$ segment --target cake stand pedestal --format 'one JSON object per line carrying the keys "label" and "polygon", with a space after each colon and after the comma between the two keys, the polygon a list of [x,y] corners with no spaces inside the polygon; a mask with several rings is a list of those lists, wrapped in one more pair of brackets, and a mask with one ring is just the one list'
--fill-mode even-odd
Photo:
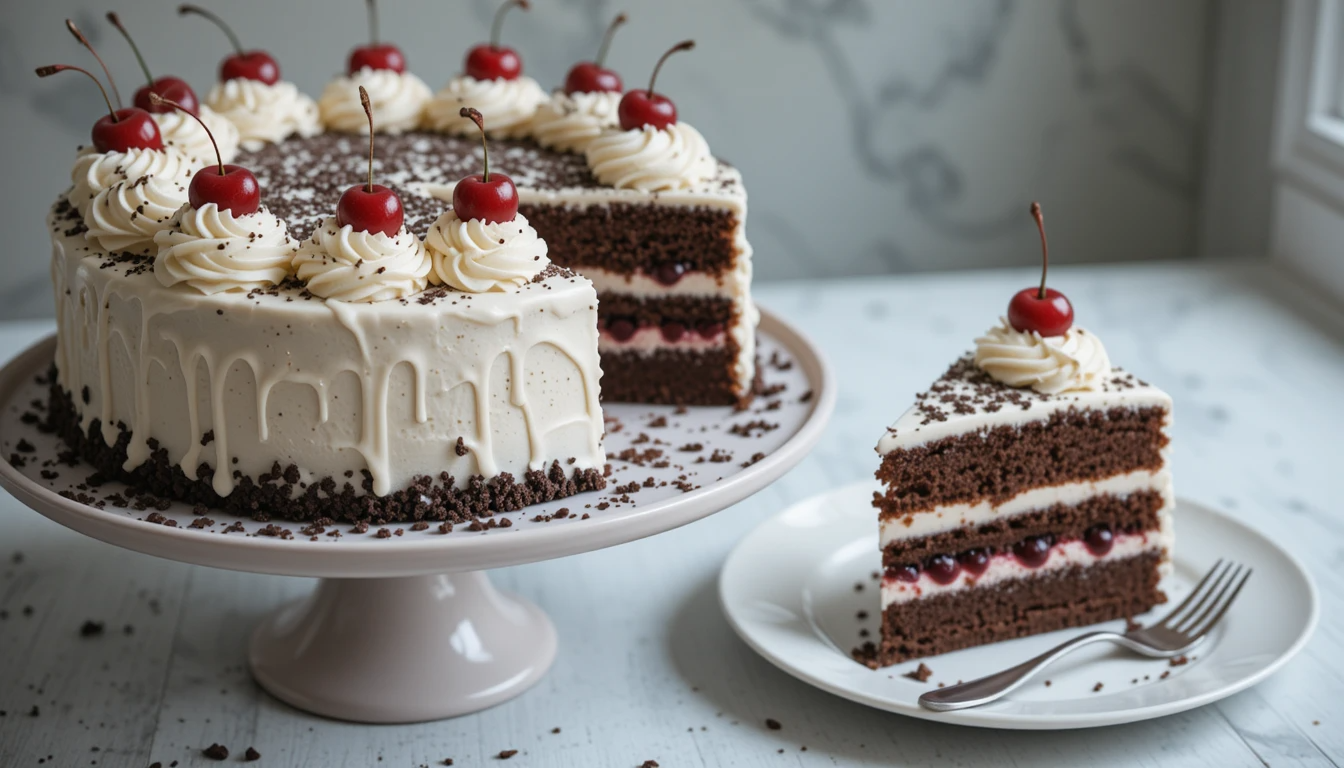
{"label": "cake stand pedestal", "polygon": [[136,510],[135,495],[121,483],[89,484],[93,467],[61,463],[62,442],[41,430],[33,403],[47,400],[47,386],[41,382],[54,357],[54,336],[37,343],[0,369],[0,486],[37,512],[76,531],[131,550],[188,563],[242,571],[320,578],[312,594],[269,615],[253,633],[248,658],[255,679],[272,695],[300,709],[333,718],[370,723],[404,723],[439,719],[477,711],[510,699],[539,681],[557,656],[557,632],[540,607],[492,587],[485,570],[585,552],[664,532],[727,508],[772,483],[801,460],[817,442],[835,405],[836,387],[831,372],[812,343],[787,324],[763,310],[759,338],[767,390],[746,413],[726,407],[675,408],[625,404],[606,404],[606,447],[613,469],[606,489],[494,516],[510,524],[476,533],[461,524],[450,534],[393,525],[386,533],[330,525],[320,534],[280,520],[271,525],[214,512],[215,520],[198,516],[186,503]]}

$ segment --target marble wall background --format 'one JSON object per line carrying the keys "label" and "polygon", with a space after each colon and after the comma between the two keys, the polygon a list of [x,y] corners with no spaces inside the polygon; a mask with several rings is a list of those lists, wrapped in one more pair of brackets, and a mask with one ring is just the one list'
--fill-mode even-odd
{"label": "marble wall background", "polygon": [[[677,99],[682,117],[705,133],[715,152],[743,168],[751,195],[750,237],[756,247],[760,280],[1029,264],[1038,254],[1027,203],[1038,198],[1045,208],[1054,258],[1069,262],[1183,258],[1195,254],[1217,0],[984,0],[953,3],[889,0],[536,0],[533,12],[510,17],[505,37],[523,53],[528,72],[550,88],[574,60],[591,56],[608,19],[620,9],[633,17],[614,45],[610,59],[631,84],[641,82],[658,53],[671,42],[692,36],[700,48],[668,65],[659,88]],[[31,70],[42,63],[90,61],[63,30],[61,19],[71,15],[94,37],[128,92],[139,84],[134,60],[117,35],[84,0],[4,1],[0,22],[0,122],[6,182],[1,187],[0,318],[50,313],[43,215],[64,184],[71,156],[101,109],[90,84],[74,75],[39,82]],[[365,36],[363,4],[355,0],[233,0],[211,4],[233,22],[246,44],[275,52],[286,76],[314,95],[341,66],[348,48]],[[383,0],[384,35],[406,49],[412,68],[436,88],[456,72],[467,46],[485,38],[495,0]],[[138,35],[153,68],[185,76],[204,94],[226,49],[223,37],[201,20],[178,18],[173,0],[120,0],[115,8]]]}

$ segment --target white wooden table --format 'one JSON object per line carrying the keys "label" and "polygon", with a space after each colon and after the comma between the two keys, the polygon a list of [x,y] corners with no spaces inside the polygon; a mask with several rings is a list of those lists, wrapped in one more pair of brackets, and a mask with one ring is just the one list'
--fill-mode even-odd
{"label": "white wooden table", "polygon": [[[1301,655],[1271,680],[1221,703],[1162,720],[1088,731],[1049,733],[962,729],[888,715],[816,691],[758,658],[729,630],[718,605],[715,580],[725,554],[745,532],[796,499],[871,475],[877,462],[872,448],[885,426],[1004,310],[1011,292],[1032,282],[1030,270],[760,286],[759,300],[814,335],[838,371],[842,389],[833,423],[818,450],[785,479],[739,506],[680,530],[605,551],[496,572],[495,581],[542,604],[555,621],[561,638],[560,658],[541,685],[507,705],[455,720],[405,727],[371,727],[327,721],[290,709],[259,691],[244,667],[247,632],[264,613],[310,588],[304,580],[241,574],[177,564],[117,549],[67,531],[0,495],[0,766],[78,766],[217,765],[200,754],[215,741],[229,747],[235,763],[249,745],[261,752],[260,766],[350,766],[495,765],[500,750],[519,749],[508,765],[634,767],[651,758],[663,766],[1002,765],[1340,765],[1344,760],[1344,524],[1338,497],[1344,460],[1344,319],[1262,266],[1191,265],[1056,269],[1051,283],[1072,297],[1080,323],[1102,337],[1113,360],[1165,388],[1175,397],[1175,470],[1179,494],[1223,508],[1297,551],[1317,580],[1324,603],[1316,636]],[[0,324],[0,360],[48,331],[47,323]],[[86,619],[106,622],[103,636],[80,637]]]}

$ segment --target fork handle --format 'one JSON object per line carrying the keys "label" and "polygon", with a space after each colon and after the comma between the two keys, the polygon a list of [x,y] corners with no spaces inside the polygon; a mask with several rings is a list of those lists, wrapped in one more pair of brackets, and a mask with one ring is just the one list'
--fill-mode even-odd
{"label": "fork handle", "polygon": [[1100,641],[1122,641],[1122,635],[1109,631],[1095,631],[1078,636],[1016,666],[978,679],[930,691],[919,697],[919,705],[935,711],[951,711],[979,706],[997,700],[1025,683],[1032,675],[1051,663],[1076,649]]}

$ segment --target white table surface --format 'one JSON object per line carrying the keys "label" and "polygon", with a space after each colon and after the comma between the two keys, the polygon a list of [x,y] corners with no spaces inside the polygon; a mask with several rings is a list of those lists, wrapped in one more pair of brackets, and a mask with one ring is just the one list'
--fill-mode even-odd
{"label": "white table surface", "polygon": [[[498,708],[454,720],[413,726],[373,727],[327,721],[290,709],[262,693],[244,666],[248,631],[267,611],[311,588],[308,580],[233,573],[158,560],[89,540],[47,521],[0,492],[0,727],[0,766],[79,766],[218,765],[199,754],[214,741],[229,746],[235,763],[249,745],[262,752],[261,766],[369,766],[494,765],[501,750],[517,749],[510,766],[635,766],[652,758],[663,766],[1004,765],[1340,765],[1344,760],[1344,519],[1337,505],[1344,446],[1344,318],[1262,265],[1184,265],[1057,269],[1051,283],[1073,298],[1079,323],[1101,336],[1113,360],[1171,392],[1176,404],[1174,460],[1178,494],[1219,507],[1272,535],[1299,555],[1321,587],[1320,628],[1302,654],[1268,682],[1215,705],[1157,721],[1088,731],[1037,733],[962,729],[874,711],[809,688],[753,654],[729,629],[717,603],[716,578],[725,554],[745,532],[796,499],[871,475],[877,462],[872,447],[888,423],[1004,310],[1011,292],[1032,282],[1030,270],[758,286],[758,299],[811,334],[836,367],[842,387],[834,420],[818,449],[785,479],[736,507],[683,529],[608,550],[494,572],[496,582],[540,602],[557,624],[562,649],[553,670],[534,690]],[[42,322],[0,324],[0,359],[6,359],[51,328]],[[107,622],[105,635],[81,639],[80,626],[89,619]]]}

